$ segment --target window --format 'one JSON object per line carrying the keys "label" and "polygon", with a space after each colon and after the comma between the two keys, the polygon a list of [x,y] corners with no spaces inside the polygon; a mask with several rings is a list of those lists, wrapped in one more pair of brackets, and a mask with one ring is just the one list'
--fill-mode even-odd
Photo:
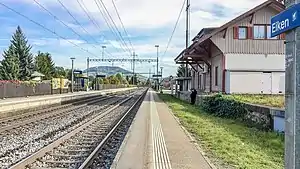
{"label": "window", "polygon": [[218,86],[218,66],[216,66],[215,69],[215,86]]}
{"label": "window", "polygon": [[264,35],[266,35],[265,30],[265,28],[266,30],[265,25],[254,25],[253,30],[253,35],[254,39],[265,39],[266,36]]}
{"label": "window", "polygon": [[267,25],[267,39],[278,39],[278,36],[272,37],[271,36],[271,26],[269,25]]}
{"label": "window", "polygon": [[247,27],[239,27],[238,30],[238,39],[246,39],[247,37]]}

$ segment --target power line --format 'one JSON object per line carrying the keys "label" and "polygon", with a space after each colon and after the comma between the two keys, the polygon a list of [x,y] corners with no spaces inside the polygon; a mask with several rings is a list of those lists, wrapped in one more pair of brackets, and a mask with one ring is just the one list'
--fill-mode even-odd
{"label": "power line", "polygon": [[[82,10],[83,10],[85,14],[94,25],[94,26],[98,28],[100,32],[101,29],[98,23],[94,21],[96,20],[92,18],[89,14],[85,8],[86,8],[83,2],[82,1],[82,5],[79,1],[80,0],[77,0],[77,2]],[[109,43],[116,48],[111,42],[107,40],[108,43]],[[107,39],[108,39],[104,34],[103,37],[104,37]],[[125,53],[125,50],[121,47],[124,51]]]}
{"label": "power line", "polygon": [[77,47],[83,51],[84,51],[96,57],[99,57],[94,54],[88,51],[88,50],[81,47],[75,43],[60,35],[59,35],[55,32],[48,28],[47,28],[43,25],[33,20],[27,16],[23,14],[8,6],[1,2],[0,1],[0,5],[1,5],[15,13],[34,23],[44,29],[54,34],[60,38],[61,38],[67,41]]}
{"label": "power line", "polygon": [[134,48],[129,37],[129,34],[128,34],[122,21],[116,6],[114,2],[114,0],[112,0],[112,3],[116,12],[121,24],[123,29],[127,36],[129,42],[133,51],[134,51]]}
{"label": "power line", "polygon": [[[108,27],[112,34],[114,34],[117,39],[115,40],[120,41],[120,46],[124,46],[122,47],[126,48],[126,43],[125,45],[124,40],[122,42],[122,37],[120,38],[118,34],[119,33],[116,33],[115,29],[109,21],[108,21],[109,19],[106,13],[100,9],[100,5],[101,5],[103,9],[103,5],[99,2],[95,0],[93,1],[96,3],[97,7],[105,21]],[[131,55],[130,49],[129,51],[129,55]],[[124,48],[123,50],[126,52],[126,51]],[[118,39],[120,40],[117,40]],[[128,47],[127,48],[128,50]]]}
{"label": "power line", "polygon": [[[91,38],[92,40],[93,38],[93,42],[94,40],[97,44],[102,45],[94,38],[93,37],[82,25],[82,24],[79,23],[79,22],[72,14],[64,4],[59,0],[57,0],[59,3],[67,12],[73,19],[76,23],[77,24],[83,29],[81,30],[84,30]],[[108,53],[107,50],[106,52]],[[111,55],[110,52],[109,54]],[[117,49],[116,47],[115,49]]]}
{"label": "power line", "polygon": [[96,3],[97,7],[101,14],[104,19],[104,20],[106,23],[108,27],[111,32],[111,33],[115,35],[117,41],[121,41],[121,43],[119,43],[121,48],[122,48],[125,53],[127,51],[122,47],[125,47],[122,41],[119,37],[117,33],[113,29],[111,25],[108,21],[106,17],[100,8],[100,7],[96,0],[93,1]]}
{"label": "power line", "polygon": [[[56,16],[52,13],[46,8],[41,4],[38,2],[36,1],[38,0],[33,0],[34,2],[44,10],[50,14],[48,15],[50,15],[60,22],[66,27],[70,29],[73,33],[77,35],[77,36],[85,41],[86,41],[87,44],[89,44],[88,40],[87,40],[84,38],[79,34],[72,28],[66,24]],[[98,48],[94,45],[91,45],[95,48]]]}
{"label": "power line", "polygon": [[166,53],[169,47],[170,43],[172,39],[176,29],[180,18],[183,10],[184,8],[184,6],[186,2],[186,0],[184,0],[183,4],[182,5],[181,9],[176,22],[173,30],[170,38],[169,39],[169,40],[167,44],[167,46],[164,52],[163,56],[165,56]]}
{"label": "power line", "polygon": [[102,0],[98,0],[98,3],[100,1],[107,14],[112,22],[116,30],[119,34],[122,42],[124,43],[126,47],[129,51],[131,54],[131,52],[126,43],[122,36],[122,35],[118,29],[115,23],[107,9],[105,5]]}

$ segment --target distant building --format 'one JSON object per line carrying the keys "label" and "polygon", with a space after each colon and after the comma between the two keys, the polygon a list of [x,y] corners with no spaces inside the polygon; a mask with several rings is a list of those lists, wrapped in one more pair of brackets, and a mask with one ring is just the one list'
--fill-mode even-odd
{"label": "distant building", "polygon": [[35,81],[40,81],[43,79],[41,78],[45,76],[45,75],[36,71],[34,71],[31,75],[32,80]]}
{"label": "distant building", "polygon": [[193,43],[185,50],[184,50],[176,57],[175,62],[178,64],[188,63],[192,68],[192,80],[190,88],[194,88],[204,92],[244,93],[255,93],[272,94],[284,93],[285,67],[285,44],[284,46],[285,35],[283,34],[273,38],[270,37],[270,23],[271,17],[283,11],[285,7],[281,2],[273,0],[268,0],[225,24],[220,27],[202,29],[193,39]]}

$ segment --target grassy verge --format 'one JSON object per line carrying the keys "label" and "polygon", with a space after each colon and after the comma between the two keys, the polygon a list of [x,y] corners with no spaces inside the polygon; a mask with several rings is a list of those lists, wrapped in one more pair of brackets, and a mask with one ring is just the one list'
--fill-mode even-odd
{"label": "grassy verge", "polygon": [[251,103],[255,104],[264,105],[268,106],[275,107],[283,108],[284,106],[284,96],[282,95],[232,95],[228,97],[232,97],[239,101]]}
{"label": "grassy verge", "polygon": [[218,118],[203,112],[197,107],[165,94],[159,94],[160,98],[167,103],[174,113],[180,120],[186,129],[194,135],[198,142],[208,154],[212,154],[214,158],[220,159],[222,161],[229,164],[235,168],[246,169],[283,169],[284,153],[284,140],[283,136],[272,132],[264,132],[249,128],[233,120]]}

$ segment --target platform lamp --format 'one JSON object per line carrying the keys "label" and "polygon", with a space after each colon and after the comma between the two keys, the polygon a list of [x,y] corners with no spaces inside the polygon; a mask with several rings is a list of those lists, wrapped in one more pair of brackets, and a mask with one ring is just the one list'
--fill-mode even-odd
{"label": "platform lamp", "polygon": [[74,89],[73,91],[74,87],[74,63],[75,57],[72,57],[70,58],[72,62],[71,75],[71,91],[73,94]]}
{"label": "platform lamp", "polygon": [[[157,68],[156,75],[158,75],[158,57],[159,51],[158,53],[159,49],[159,45],[155,45],[155,46],[157,49],[157,66],[156,64]],[[159,90],[159,80],[157,76],[157,88],[155,89]]]}

